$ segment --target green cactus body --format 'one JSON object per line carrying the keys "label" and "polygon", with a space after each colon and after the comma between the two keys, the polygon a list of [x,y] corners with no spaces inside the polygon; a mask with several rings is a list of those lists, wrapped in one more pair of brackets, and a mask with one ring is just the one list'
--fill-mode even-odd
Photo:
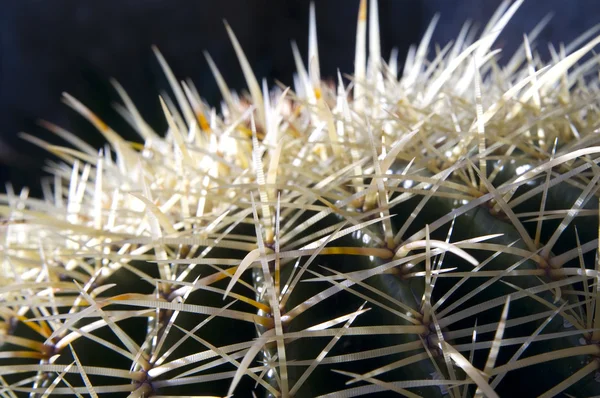
{"label": "green cactus body", "polygon": [[207,57],[224,98],[222,115],[209,108],[190,84],[178,83],[159,52],[158,57],[176,97],[160,99],[170,129],[161,136],[148,127],[120,85],[115,86],[124,101],[125,117],[139,133],[144,143],[128,143],[76,99],[66,95],[65,101],[97,127],[111,145],[98,152],[68,133],[60,133],[73,147],[53,145],[28,136],[62,160],[49,166],[54,176],[40,200],[8,189],[0,198],[2,275],[0,282],[0,393],[5,397],[51,395],[157,397],[193,396],[288,397],[387,395],[394,393],[410,397],[600,396],[600,315],[598,241],[599,124],[596,38],[571,53],[556,51],[552,65],[542,65],[526,37],[523,47],[503,67],[496,63],[495,39],[522,2],[504,3],[475,42],[467,28],[458,40],[427,60],[430,33],[410,55],[399,79],[396,60],[380,61],[377,1],[360,4],[357,28],[355,74],[348,88],[340,78],[336,88],[321,82],[314,13],[311,9],[308,70],[295,49],[298,73],[294,90],[269,89],[257,82],[231,29],[227,26],[248,84],[249,94],[243,98],[230,91],[211,59]]}

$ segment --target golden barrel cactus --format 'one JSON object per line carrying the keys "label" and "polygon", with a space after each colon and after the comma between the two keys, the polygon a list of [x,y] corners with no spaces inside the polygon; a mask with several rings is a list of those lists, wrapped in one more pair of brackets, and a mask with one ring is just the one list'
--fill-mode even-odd
{"label": "golden barrel cactus", "polygon": [[308,64],[294,47],[297,72],[293,89],[258,83],[232,31],[228,30],[249,89],[243,96],[230,91],[210,56],[206,56],[224,98],[219,112],[205,103],[192,83],[178,81],[159,52],[155,51],[175,96],[160,99],[169,130],[161,135],[145,122],[121,86],[114,82],[123,101],[122,114],[139,133],[141,142],[128,142],[75,98],[65,94],[66,103],[89,120],[106,137],[107,145],[99,151],[65,130],[50,126],[68,147],[25,136],[58,158],[49,165],[54,177],[44,182],[42,199],[8,189],[0,204],[0,391],[3,396],[186,396],[295,397],[379,395],[474,397],[600,396],[600,322],[598,214],[600,161],[598,56],[593,52],[600,39],[588,31],[575,44],[552,51],[552,62],[545,66],[530,45],[542,26],[527,35],[518,51],[499,65],[495,40],[522,2],[504,2],[478,37],[467,25],[456,40],[427,57],[434,20],[419,46],[410,51],[402,72],[394,58],[385,63],[380,54],[377,1],[362,1],[358,13],[355,70],[349,84],[340,77],[334,84],[321,82],[314,8],[310,19]]}

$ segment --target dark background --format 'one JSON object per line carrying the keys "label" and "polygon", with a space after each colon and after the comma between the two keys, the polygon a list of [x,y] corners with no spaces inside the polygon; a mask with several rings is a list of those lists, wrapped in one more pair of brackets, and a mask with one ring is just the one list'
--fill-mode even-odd
{"label": "dark background", "polygon": [[[61,94],[65,90],[82,101],[128,139],[136,139],[135,135],[116,115],[110,105],[118,99],[107,80],[114,76],[126,89],[146,119],[161,132],[164,123],[157,95],[168,87],[150,48],[153,43],[159,47],[179,79],[190,77],[202,95],[210,104],[218,104],[219,94],[202,53],[205,49],[211,54],[230,86],[239,89],[245,87],[238,63],[223,26],[223,18],[232,26],[258,76],[291,84],[294,68],[290,45],[290,39],[296,39],[305,58],[307,51],[307,27],[309,2],[305,0],[102,0],[0,0],[0,183],[11,180],[17,188],[26,184],[37,192],[44,160],[49,154],[18,137],[18,132],[23,131],[57,142],[61,142],[35,124],[39,118],[53,122],[75,133],[97,147],[103,144],[102,136],[73,111],[60,102]],[[464,22],[469,18],[482,28],[499,4],[500,0],[379,0],[383,55],[387,58],[392,47],[399,47],[401,62],[410,44],[417,43],[435,13],[442,13],[432,41],[443,44],[455,38]],[[569,42],[600,21],[600,6],[596,0],[527,0],[496,43],[504,49],[507,59],[522,41],[522,34],[531,30],[539,20],[554,10],[554,18],[538,40],[538,50],[547,58],[547,43]],[[321,68],[323,77],[334,76],[337,66],[345,73],[352,73],[358,0],[316,0]]]}

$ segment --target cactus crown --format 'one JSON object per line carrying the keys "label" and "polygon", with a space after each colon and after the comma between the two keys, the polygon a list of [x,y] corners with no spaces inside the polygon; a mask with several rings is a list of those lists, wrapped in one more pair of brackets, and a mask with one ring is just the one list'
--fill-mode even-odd
{"label": "cactus crown", "polygon": [[600,40],[591,30],[573,44],[552,52],[552,64],[543,65],[532,44],[544,23],[525,37],[522,47],[501,66],[493,43],[522,2],[504,2],[478,37],[467,25],[456,40],[426,59],[435,19],[418,47],[410,51],[403,72],[394,58],[384,63],[380,55],[377,2],[362,0],[358,15],[355,72],[350,85],[321,83],[315,16],[311,6],[308,68],[294,46],[297,73],[293,90],[267,87],[258,83],[231,29],[227,27],[250,91],[244,97],[230,91],[210,57],[206,56],[223,96],[221,115],[204,103],[192,83],[178,82],[159,52],[155,51],[176,98],[160,98],[169,130],[161,136],[144,121],[121,86],[114,83],[123,100],[122,114],[140,134],[143,144],[127,142],[74,97],[65,94],[65,102],[96,126],[110,144],[98,152],[74,135],[53,125],[48,127],[72,146],[60,146],[25,136],[61,159],[49,165],[54,177],[45,182],[42,200],[9,189],[1,196],[0,361],[0,395],[10,397],[22,395],[209,396],[220,395],[284,397],[345,396],[395,392],[405,396],[581,396],[599,395],[600,313],[598,245],[599,120],[598,56],[588,56]]}

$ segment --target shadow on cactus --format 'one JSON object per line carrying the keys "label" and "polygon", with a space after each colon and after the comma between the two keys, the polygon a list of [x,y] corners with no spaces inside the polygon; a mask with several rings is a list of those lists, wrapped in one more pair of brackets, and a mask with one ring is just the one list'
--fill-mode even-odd
{"label": "shadow on cactus", "polygon": [[231,29],[227,27],[250,91],[243,97],[230,91],[211,59],[207,57],[223,96],[222,114],[204,103],[192,83],[178,82],[157,50],[157,55],[176,98],[160,98],[169,130],[160,136],[142,118],[122,88],[114,83],[123,100],[122,114],[139,133],[144,143],[127,142],[81,103],[65,94],[65,102],[95,125],[110,144],[98,151],[65,130],[48,126],[71,146],[56,145],[25,136],[60,159],[48,164],[55,177],[44,182],[44,198],[36,199],[10,189],[1,197],[2,239],[0,390],[3,397],[51,395],[304,397],[400,394],[407,397],[600,396],[600,309],[598,291],[598,200],[600,147],[597,66],[595,29],[571,45],[552,51],[553,63],[543,66],[532,44],[544,23],[528,35],[519,51],[499,66],[493,43],[522,2],[504,2],[478,37],[467,25],[457,40],[426,58],[435,19],[420,45],[409,53],[403,72],[394,58],[384,63],[380,55],[377,1],[362,1],[358,13],[355,72],[350,85],[321,83],[314,11],[311,7],[308,68],[293,47],[297,68],[294,90],[260,87]]}

